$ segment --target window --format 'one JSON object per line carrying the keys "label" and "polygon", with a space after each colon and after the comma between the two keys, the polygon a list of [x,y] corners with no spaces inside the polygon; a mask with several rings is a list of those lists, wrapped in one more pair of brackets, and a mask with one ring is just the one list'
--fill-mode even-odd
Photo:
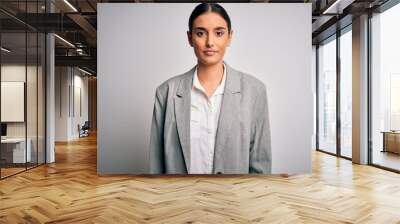
{"label": "window", "polygon": [[318,109],[318,120],[319,118],[318,127],[318,149],[332,153],[336,153],[336,83],[336,39],[334,38],[330,41],[324,44],[319,46],[318,51]]}
{"label": "window", "polygon": [[352,37],[351,26],[342,32],[344,33],[340,37],[340,120],[341,122],[340,127],[341,143],[340,152],[341,156],[344,156],[350,158],[352,157]]}
{"label": "window", "polygon": [[374,14],[371,20],[371,48],[371,69],[372,67],[371,76],[371,123],[372,153],[371,155],[373,164],[397,170],[400,170],[400,76],[400,65],[399,61],[400,43],[400,30],[397,28],[400,23],[400,5],[397,5],[379,14]]}

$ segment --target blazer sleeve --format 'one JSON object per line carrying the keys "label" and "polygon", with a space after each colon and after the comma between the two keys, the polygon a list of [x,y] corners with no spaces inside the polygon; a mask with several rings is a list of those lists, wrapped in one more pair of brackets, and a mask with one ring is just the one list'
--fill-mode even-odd
{"label": "blazer sleeve", "polygon": [[256,173],[271,174],[271,148],[269,116],[267,99],[266,88],[263,84],[262,89],[257,97],[255,107],[255,115],[253,127],[254,129],[252,139],[250,146],[250,150],[249,173]]}
{"label": "blazer sleeve", "polygon": [[157,88],[155,96],[151,128],[150,140],[149,149],[150,157],[149,155],[150,167],[150,174],[161,174],[165,172],[164,159],[164,147],[163,132],[164,128],[165,110],[165,100],[160,92],[159,88]]}

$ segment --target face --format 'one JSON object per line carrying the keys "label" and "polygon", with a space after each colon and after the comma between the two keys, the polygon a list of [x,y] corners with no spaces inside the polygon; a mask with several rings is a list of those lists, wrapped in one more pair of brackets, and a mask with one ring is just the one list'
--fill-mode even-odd
{"label": "face", "polygon": [[232,32],[233,31],[229,32],[227,22],[219,14],[212,12],[208,12],[199,16],[194,20],[192,28],[192,32],[188,31],[188,39],[190,44],[194,49],[194,51],[199,62],[204,65],[214,65],[221,62],[223,59],[226,49],[230,44],[232,36]]}

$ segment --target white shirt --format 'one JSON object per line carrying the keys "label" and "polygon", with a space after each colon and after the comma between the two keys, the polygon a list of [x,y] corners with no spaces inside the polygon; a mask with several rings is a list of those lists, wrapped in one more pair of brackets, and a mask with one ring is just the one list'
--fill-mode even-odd
{"label": "white shirt", "polygon": [[197,73],[197,66],[194,73],[192,90],[191,91],[191,111],[190,115],[191,119],[190,124],[190,165],[189,174],[211,174],[213,166],[215,141],[221,105],[224,91],[226,76],[226,71],[225,64],[223,64],[224,70],[222,81],[211,96],[207,98],[206,92],[200,83]]}

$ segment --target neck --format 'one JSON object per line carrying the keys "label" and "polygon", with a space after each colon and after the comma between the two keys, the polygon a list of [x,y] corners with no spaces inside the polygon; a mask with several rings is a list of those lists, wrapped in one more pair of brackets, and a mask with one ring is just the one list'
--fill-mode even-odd
{"label": "neck", "polygon": [[199,63],[201,62],[198,63],[197,72],[198,77],[201,84],[212,85],[218,85],[221,81],[223,77],[224,70],[223,66],[223,62],[222,61],[218,63],[213,65],[206,65]]}

